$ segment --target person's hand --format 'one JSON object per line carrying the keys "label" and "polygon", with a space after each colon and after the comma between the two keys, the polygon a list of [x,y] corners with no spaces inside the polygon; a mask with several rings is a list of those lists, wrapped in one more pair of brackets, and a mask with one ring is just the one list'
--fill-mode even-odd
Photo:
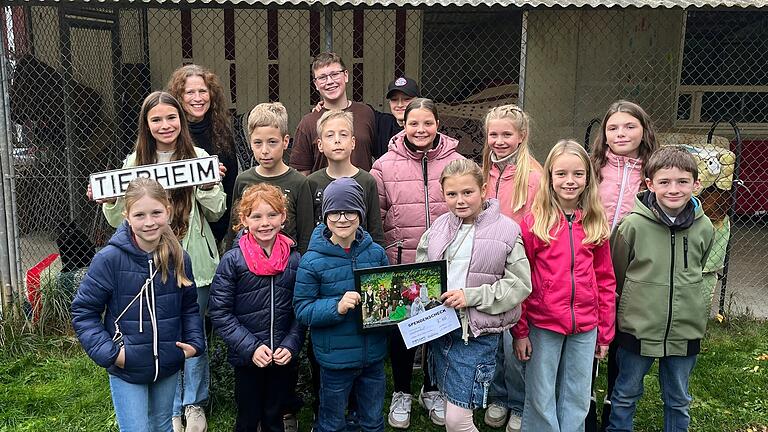
{"label": "person's hand", "polygon": [[515,355],[519,361],[529,361],[532,351],[532,347],[530,341],[528,337],[520,339],[514,339],[513,344]]}
{"label": "person's hand", "polygon": [[343,296],[337,305],[337,309],[340,315],[344,315],[350,310],[354,308],[361,300],[360,294],[355,291],[347,291]]}
{"label": "person's hand", "polygon": [[260,345],[253,353],[252,360],[255,365],[259,367],[265,367],[269,365],[272,361],[272,352],[270,348],[265,345]]}
{"label": "person's hand", "polygon": [[315,107],[313,107],[312,112],[319,112],[323,109],[324,105],[324,101],[321,100],[320,103],[319,101]]}
{"label": "person's hand", "polygon": [[609,346],[601,345],[597,345],[595,351],[595,358],[600,359],[604,359],[607,355],[609,350]]}
{"label": "person's hand", "polygon": [[94,201],[98,204],[103,204],[107,203],[112,204],[116,202],[116,198],[98,200],[94,200],[93,197],[93,192],[90,183],[87,187],[87,196],[88,200],[93,201]]}
{"label": "person's hand", "polygon": [[441,300],[444,306],[456,309],[466,307],[466,299],[463,290],[459,289],[460,290],[451,290],[446,292],[441,295]]}
{"label": "person's hand", "polygon": [[[211,182],[213,183],[209,183],[198,186],[201,190],[208,191],[212,189],[216,185],[220,183],[218,182]],[[227,170],[224,164],[223,163],[219,163],[219,167],[220,179],[221,177],[222,181],[226,174]]]}
{"label": "person's hand", "polygon": [[118,357],[116,359],[114,363],[116,367],[123,369],[125,365],[125,348],[121,347],[119,351]]}
{"label": "person's hand", "polygon": [[191,345],[177,341],[176,346],[184,351],[185,359],[187,359],[195,356],[197,352],[195,348]]}
{"label": "person's hand", "polygon": [[284,365],[291,361],[292,356],[291,353],[288,349],[281,347],[274,351],[273,360],[277,365]]}

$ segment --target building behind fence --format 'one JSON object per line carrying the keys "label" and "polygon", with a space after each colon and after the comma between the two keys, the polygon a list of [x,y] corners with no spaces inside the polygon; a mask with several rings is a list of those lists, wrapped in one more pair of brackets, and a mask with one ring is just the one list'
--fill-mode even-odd
{"label": "building behind fence", "polygon": [[[358,6],[317,3],[313,5],[205,4],[170,5],[150,3],[13,2],[2,8],[3,40],[2,180],[3,208],[0,231],[8,239],[0,247],[4,301],[24,296],[27,271],[57,250],[56,239],[76,226],[97,247],[105,244],[112,232],[95,203],[87,201],[85,194],[89,173],[118,168],[133,146],[140,103],[150,91],[163,88],[174,68],[193,62],[209,67],[222,79],[236,124],[256,103],[279,100],[288,108],[291,128],[320,100],[309,77],[312,57],[329,47],[344,57],[350,74],[349,97],[386,112],[386,83],[404,74],[418,79],[424,95],[438,102],[442,131],[461,140],[460,152],[477,158],[484,140],[481,118],[490,106],[519,103],[533,118],[531,144],[540,161],[559,138],[574,137],[583,142],[599,133],[599,124],[590,131],[589,126],[617,98],[633,100],[650,112],[662,144],[686,144],[701,157],[707,187],[702,196],[709,214],[725,237],[715,251],[727,262],[727,275],[714,310],[768,316],[768,256],[763,245],[768,239],[768,153],[762,150],[768,143],[768,9],[751,7],[747,0],[730,1],[744,7],[696,7],[681,0],[656,1],[666,7],[652,8],[626,1],[626,7],[577,7],[562,0],[560,6],[544,7],[525,3],[485,6]],[[240,136],[237,152],[243,169],[253,165],[248,146]],[[706,136],[715,122],[720,122],[710,138]]]}

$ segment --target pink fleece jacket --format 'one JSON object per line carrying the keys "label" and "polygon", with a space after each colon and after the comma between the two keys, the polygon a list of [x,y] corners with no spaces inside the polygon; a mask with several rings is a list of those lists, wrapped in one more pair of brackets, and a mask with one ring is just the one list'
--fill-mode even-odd
{"label": "pink fleece jacket", "polygon": [[534,219],[532,214],[526,215],[521,224],[523,242],[531,268],[532,294],[522,303],[522,314],[519,322],[512,330],[514,337],[519,339],[528,337],[529,325],[566,335],[584,333],[598,327],[598,345],[608,345],[615,335],[615,291],[616,285],[608,240],[599,245],[581,243],[585,237],[581,219],[581,213],[577,212],[572,224],[562,215],[559,228],[553,228],[551,234],[554,238],[548,245],[533,234],[532,229]]}
{"label": "pink fleece jacket", "polygon": [[[499,202],[501,213],[520,223],[525,215],[530,213],[534,198],[538,190],[541,178],[541,172],[534,168],[530,170],[528,180],[528,188],[526,201],[523,207],[517,211],[513,211],[511,203],[513,198],[514,178],[517,169],[516,165],[512,164],[507,165],[501,173],[496,164],[492,164],[489,173],[487,184],[487,198],[497,198]],[[531,166],[536,166],[539,164],[532,161]]]}
{"label": "pink fleece jacket", "polygon": [[[422,235],[435,219],[448,211],[443,197],[439,179],[442,171],[451,161],[464,158],[456,150],[459,141],[439,133],[439,142],[436,147],[426,152],[413,152],[405,146],[405,134],[403,130],[392,138],[389,145],[389,151],[375,162],[370,172],[377,184],[384,232],[385,244],[389,246],[399,241],[403,242],[402,264],[413,263],[415,259],[417,246]],[[397,246],[387,248],[387,253],[391,264],[397,264]]]}
{"label": "pink fleece jacket", "polygon": [[605,210],[608,224],[612,230],[624,216],[630,213],[634,206],[635,201],[634,197],[639,191],[643,178],[643,165],[640,159],[615,155],[610,149],[606,151],[607,162],[600,170],[602,179],[598,187],[598,193]]}

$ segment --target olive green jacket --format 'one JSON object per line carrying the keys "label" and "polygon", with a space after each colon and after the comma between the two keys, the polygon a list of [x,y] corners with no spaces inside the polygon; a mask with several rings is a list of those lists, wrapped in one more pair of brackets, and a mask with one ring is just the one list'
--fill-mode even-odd
{"label": "olive green jacket", "polygon": [[698,354],[700,341],[704,335],[710,311],[710,287],[703,281],[702,272],[713,242],[715,228],[696,201],[693,223],[687,228],[671,228],[658,217],[656,212],[641,202],[641,192],[636,199],[634,208],[613,231],[610,244],[617,285],[617,332],[616,341],[624,348],[647,357],[684,356]]}
{"label": "olive green jacket", "polygon": [[[216,185],[210,190],[203,190],[196,186],[192,197],[192,209],[190,214],[188,232],[181,241],[182,248],[190,255],[193,273],[196,285],[201,287],[210,285],[219,262],[218,247],[208,222],[216,221],[224,214],[226,195],[221,185]],[[121,196],[114,204],[107,203],[102,205],[102,211],[110,225],[117,228],[124,219],[124,200]],[[122,168],[135,166],[135,152],[127,156]],[[194,147],[198,157],[208,157],[207,152],[199,147]]]}

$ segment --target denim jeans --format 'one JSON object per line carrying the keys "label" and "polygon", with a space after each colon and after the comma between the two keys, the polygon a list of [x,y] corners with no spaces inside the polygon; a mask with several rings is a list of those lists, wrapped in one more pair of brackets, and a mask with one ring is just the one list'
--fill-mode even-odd
{"label": "denim jeans", "polygon": [[[178,375],[176,390],[173,403],[173,416],[181,416],[184,412],[184,407],[190,405],[202,405],[206,403],[209,397],[209,385],[210,375],[207,351],[203,355],[190,358],[185,361],[183,372]],[[203,321],[203,329],[205,332],[205,315],[207,311],[210,288],[210,286],[205,286],[201,287],[197,287],[197,302],[199,306],[200,314]]]}
{"label": "denim jeans", "polygon": [[526,363],[525,374],[526,393],[522,424],[522,430],[539,432],[572,431],[583,431],[590,404],[592,366],[597,338],[597,329],[578,334],[564,335],[530,325],[529,337],[532,350],[530,360]]}
{"label": "denim jeans", "polygon": [[[619,371],[611,397],[612,407],[607,431],[632,431],[637,402],[644,392],[643,379],[657,358],[642,356],[619,347],[617,354],[617,362]],[[659,381],[664,408],[664,432],[687,431],[690,422],[689,407],[692,399],[688,391],[689,377],[695,365],[697,355],[688,356],[673,356],[659,358]]]}
{"label": "denim jeans", "polygon": [[178,374],[173,374],[154,383],[148,384],[137,384],[129,383],[113,375],[109,375],[109,380],[112,398],[118,424],[121,432],[172,432],[171,418],[173,395]]}
{"label": "denim jeans", "polygon": [[363,432],[384,432],[384,420],[383,413],[386,382],[383,360],[378,362],[361,368],[350,368],[337,370],[320,367],[320,407],[316,424],[314,430],[318,432],[338,432],[345,431],[347,427],[345,412],[350,393],[354,391],[360,428]]}
{"label": "denim jeans", "polygon": [[505,407],[518,416],[522,416],[525,398],[525,383],[524,379],[525,369],[525,363],[517,359],[514,353],[513,338],[510,332],[504,331],[501,336],[496,357],[496,367],[494,377],[491,383],[489,394],[489,401]]}

